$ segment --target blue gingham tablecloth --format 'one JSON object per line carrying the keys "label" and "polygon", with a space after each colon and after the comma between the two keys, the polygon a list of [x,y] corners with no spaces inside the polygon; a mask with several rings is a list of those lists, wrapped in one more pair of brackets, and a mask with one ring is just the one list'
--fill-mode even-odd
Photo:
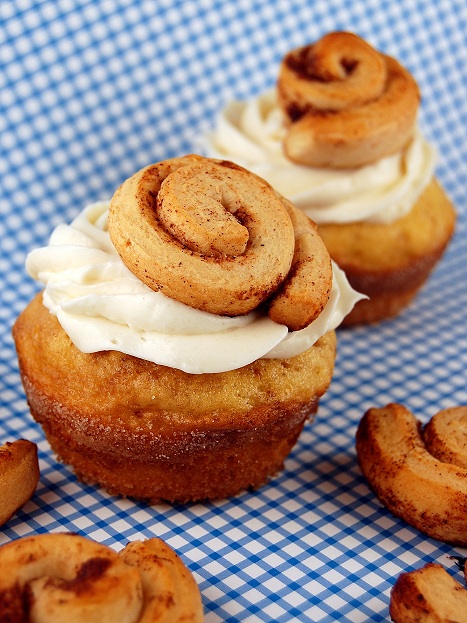
{"label": "blue gingham tablecloth", "polygon": [[[207,622],[266,621],[388,621],[389,592],[399,573],[436,560],[456,574],[448,555],[461,552],[427,537],[391,515],[371,494],[356,463],[354,435],[357,423],[367,408],[402,401],[424,422],[441,408],[467,403],[466,375],[467,363],[466,313],[467,305],[466,189],[467,185],[467,5],[465,0],[368,0],[349,4],[347,0],[309,1],[186,1],[3,0],[0,4],[0,252],[1,278],[0,443],[23,436],[39,444],[41,478],[35,496],[0,531],[0,543],[29,534],[68,530],[78,532],[119,550],[128,540],[159,536],[176,549],[199,583]],[[335,376],[314,423],[308,425],[285,465],[284,472],[259,491],[210,504],[153,507],[110,496],[100,489],[79,483],[69,468],[57,463],[39,427],[31,420],[20,381],[11,334],[13,321],[39,287],[24,272],[25,253],[45,243],[54,226],[75,216],[88,202],[108,198],[124,179],[150,162],[194,151],[195,140],[213,126],[217,112],[228,100],[245,98],[268,88],[275,82],[279,60],[289,50],[337,29],[352,30],[405,64],[415,75],[423,95],[419,124],[440,153],[437,175],[457,207],[459,219],[454,241],[414,303],[398,318],[378,326],[339,331]]]}

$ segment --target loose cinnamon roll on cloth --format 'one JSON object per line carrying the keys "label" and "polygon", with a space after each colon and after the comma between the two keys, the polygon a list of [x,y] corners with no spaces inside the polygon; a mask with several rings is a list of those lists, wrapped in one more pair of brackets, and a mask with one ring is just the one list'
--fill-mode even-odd
{"label": "loose cinnamon roll on cloth", "polygon": [[389,612],[391,619],[395,623],[415,623],[423,621],[441,623],[460,623],[466,619],[467,599],[467,591],[465,587],[465,573],[462,583],[455,579],[441,564],[432,562],[420,568],[400,574],[391,590],[390,597]]}
{"label": "loose cinnamon roll on cloth", "polygon": [[90,539],[71,533],[51,533],[20,538],[0,547],[0,617],[2,621],[60,623],[67,621],[79,623],[202,623],[203,611],[199,589],[191,573],[177,554],[163,540],[156,538],[129,542],[119,553]]}
{"label": "loose cinnamon roll on cloth", "polygon": [[40,477],[37,444],[25,439],[18,439],[12,442],[7,442],[0,446],[0,528],[34,495]]}
{"label": "loose cinnamon roll on cloth", "polygon": [[188,155],[160,162],[142,169],[122,184],[110,202],[90,205],[69,225],[59,225],[53,232],[48,247],[30,252],[27,259],[27,271],[46,286],[18,317],[13,330],[22,380],[32,415],[41,424],[53,450],[84,482],[102,484],[109,492],[153,502],[163,500],[183,502],[226,497],[263,484],[280,470],[308,418],[312,417],[331,380],[335,356],[335,329],[361,295],[351,289],[344,274],[331,260],[313,222],[257,176],[232,163]]}
{"label": "loose cinnamon roll on cloth", "polygon": [[392,403],[382,408],[372,408],[365,413],[358,426],[356,436],[356,448],[359,465],[370,487],[385,507],[391,512],[430,537],[459,546],[467,546],[467,525],[465,519],[467,509],[467,406],[458,406],[442,410],[433,416],[425,426],[402,404]]}
{"label": "loose cinnamon roll on cloth", "polygon": [[357,35],[345,32],[331,32],[315,42],[286,53],[280,65],[276,88],[247,102],[232,102],[221,111],[215,130],[206,138],[205,147],[209,155],[231,159],[259,174],[315,221],[331,256],[346,273],[353,287],[369,296],[357,304],[343,324],[371,323],[395,316],[409,304],[443,254],[454,232],[455,212],[447,196],[434,176],[436,155],[417,127],[420,93],[414,78],[397,60],[376,50]]}

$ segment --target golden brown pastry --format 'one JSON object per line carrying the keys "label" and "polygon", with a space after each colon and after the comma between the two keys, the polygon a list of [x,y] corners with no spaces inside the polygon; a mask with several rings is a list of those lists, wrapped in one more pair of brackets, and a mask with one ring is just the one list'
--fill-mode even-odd
{"label": "golden brown pastry", "polygon": [[[354,176],[365,166],[379,163],[392,154],[409,152],[414,136],[420,97],[417,85],[411,74],[394,59],[378,51],[355,34],[346,32],[332,32],[312,44],[290,51],[281,62],[277,86],[278,98],[285,120],[284,153],[287,159],[307,167],[316,167],[331,170],[344,169]],[[410,303],[442,256],[453,234],[456,218],[452,204],[439,183],[431,176],[431,182],[419,193],[407,214],[390,218],[346,221],[341,215],[337,221],[312,216],[318,223],[320,233],[332,257],[345,272],[352,286],[370,298],[359,302],[344,321],[344,325],[373,323],[396,316]],[[308,214],[319,213],[310,199]],[[372,197],[371,181],[365,201]],[[401,161],[401,169],[409,168],[408,161]]]}
{"label": "golden brown pastry", "polygon": [[[356,436],[356,446],[358,462],[370,487],[379,499],[391,512],[430,537],[461,546],[467,545],[467,469],[461,465],[448,463],[438,459],[430,453],[424,441],[422,427],[412,413],[402,405],[393,403],[381,408],[373,408],[366,412],[359,424]],[[466,434],[465,426],[459,434]]]}
{"label": "golden brown pastry", "polygon": [[[53,244],[37,251],[27,265],[40,275],[63,269],[23,311],[13,329],[21,376],[33,418],[40,423],[54,452],[85,482],[100,484],[110,492],[149,501],[188,501],[228,497],[248,489],[259,487],[281,470],[306,421],[316,412],[319,400],[331,382],[336,349],[335,326],[343,317],[339,279],[313,223],[258,177],[233,164],[190,156],[148,166],[124,183],[111,200],[107,234],[105,206],[95,204],[70,227],[61,227],[53,233]],[[235,215],[233,248],[215,234],[218,222],[230,227],[230,214]],[[288,258],[273,279],[276,289],[255,277],[284,259]],[[245,313],[250,307],[249,295],[261,304],[247,316],[229,316],[238,302]],[[268,210],[273,208],[278,217],[269,233]],[[234,248],[244,233],[247,241],[244,254]],[[205,310],[212,303],[221,314],[214,317]],[[216,214],[220,204],[226,204],[227,214]],[[283,228],[290,233],[288,242],[282,241]],[[213,239],[217,248],[208,252]],[[234,267],[239,264],[240,281]]]}
{"label": "golden brown pastry", "polygon": [[423,437],[426,446],[431,455],[443,462],[467,469],[467,406],[459,406],[443,410],[434,415],[423,429]]}
{"label": "golden brown pastry", "polygon": [[248,313],[268,300],[273,320],[296,331],[310,324],[323,309],[329,297],[332,281],[330,257],[312,222],[278,194],[264,181],[231,162],[212,160],[193,155],[168,160],[146,167],[127,180],[114,194],[109,211],[109,232],[116,249],[129,269],[151,288],[193,307],[216,314],[234,316]]}
{"label": "golden brown pastry", "polygon": [[0,526],[6,523],[32,496],[37,486],[40,475],[37,450],[37,444],[24,439],[19,439],[13,442],[8,442],[0,447]]}
{"label": "golden brown pastry", "polygon": [[275,88],[243,101],[230,101],[220,112],[216,126],[205,138],[206,151],[210,155],[235,161],[260,175],[318,225],[318,230],[332,258],[345,272],[352,286],[370,298],[358,302],[342,324],[348,325],[372,323],[396,316],[410,303],[442,256],[454,232],[456,216],[452,204],[435,177],[436,150],[425,138],[417,122],[420,99],[419,89],[412,75],[395,59],[377,50],[357,35],[347,32],[331,32],[316,41],[288,52],[282,59]]}
{"label": "golden brown pastry", "polygon": [[324,36],[315,43],[293,50],[284,57],[280,67],[278,81],[278,98],[286,116],[287,129],[284,141],[284,151],[289,159],[304,165],[316,167],[353,168],[372,162],[395,152],[405,145],[412,135],[420,99],[418,87],[411,74],[394,59],[379,52],[355,34],[346,32],[333,32]]}
{"label": "golden brown pastry", "polygon": [[46,621],[50,623],[66,621],[81,623],[115,623],[199,623],[204,619],[199,590],[193,577],[176,553],[160,539],[152,538],[145,541],[131,542],[118,554],[108,547],[72,533],[55,533],[21,538],[0,547],[0,610],[3,621]]}
{"label": "golden brown pastry", "polygon": [[466,620],[467,608],[467,590],[448,573],[441,564],[429,563],[422,568],[414,571],[403,573],[399,576],[391,592],[389,612],[392,620],[396,623],[462,623]]}

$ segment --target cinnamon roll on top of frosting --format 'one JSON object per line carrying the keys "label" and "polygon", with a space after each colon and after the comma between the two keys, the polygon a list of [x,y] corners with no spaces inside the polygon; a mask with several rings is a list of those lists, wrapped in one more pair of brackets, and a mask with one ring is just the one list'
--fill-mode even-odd
{"label": "cinnamon roll on top of frosting", "polygon": [[284,152],[289,159],[300,164],[319,167],[350,168],[367,164],[396,152],[404,147],[413,134],[420,98],[418,87],[411,74],[393,58],[380,53],[359,37],[351,33],[335,32],[327,35],[315,43],[289,52],[284,58],[280,66],[277,87],[279,104],[284,114],[286,129],[284,139]]}

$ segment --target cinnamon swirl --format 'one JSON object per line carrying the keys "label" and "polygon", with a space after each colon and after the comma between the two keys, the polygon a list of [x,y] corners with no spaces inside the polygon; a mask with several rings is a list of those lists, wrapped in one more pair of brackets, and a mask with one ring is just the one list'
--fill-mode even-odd
{"label": "cinnamon swirl", "polygon": [[324,36],[317,42],[290,52],[285,56],[279,69],[278,86],[279,102],[285,112],[287,124],[284,146],[285,153],[290,160],[312,167],[352,168],[367,164],[400,150],[408,141],[413,134],[420,97],[417,85],[411,74],[394,59],[380,53],[358,36],[345,32],[334,32]]}
{"label": "cinnamon swirl", "polygon": [[131,542],[118,554],[108,547],[73,533],[55,533],[20,538],[0,547],[0,612],[3,621],[46,621],[52,623],[65,621],[111,623],[178,623],[187,622],[200,623],[204,618],[199,590],[192,575],[175,552],[158,538]]}

